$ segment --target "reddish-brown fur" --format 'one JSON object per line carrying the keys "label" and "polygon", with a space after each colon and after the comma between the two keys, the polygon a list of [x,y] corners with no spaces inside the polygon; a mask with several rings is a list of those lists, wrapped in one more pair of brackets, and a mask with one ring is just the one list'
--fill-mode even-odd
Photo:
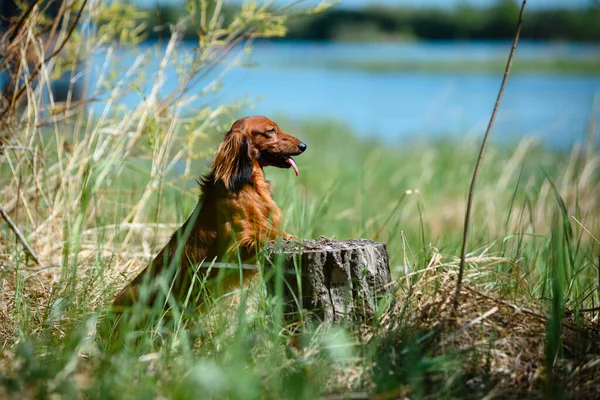
{"label": "reddish-brown fur", "polygon": [[[272,197],[269,183],[265,178],[263,167],[271,165],[283,168],[289,168],[286,158],[303,153],[306,146],[296,138],[281,131],[274,122],[264,117],[246,117],[235,122],[218,148],[210,173],[201,182],[202,194],[191,215],[146,269],[118,294],[113,304],[118,311],[140,300],[140,289],[145,280],[150,283],[161,274],[167,274],[168,282],[172,282],[171,293],[177,301],[183,302],[188,294],[194,275],[201,281],[209,281],[218,275],[219,270],[206,268],[215,260],[221,262],[253,261],[257,251],[270,240],[282,237],[289,238],[288,234],[281,232],[282,214]],[[152,293],[145,300],[149,306],[155,301],[156,293]],[[230,283],[239,282],[238,273],[223,286],[231,286]],[[253,275],[253,271],[244,270],[244,278]],[[202,263],[201,267],[195,273],[193,268]],[[180,259],[175,255],[180,245]]]}

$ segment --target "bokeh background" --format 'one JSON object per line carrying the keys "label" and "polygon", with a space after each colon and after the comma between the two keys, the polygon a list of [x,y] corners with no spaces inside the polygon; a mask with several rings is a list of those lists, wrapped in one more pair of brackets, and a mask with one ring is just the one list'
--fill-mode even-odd
{"label": "bokeh background", "polygon": [[[415,137],[478,136],[485,129],[501,79],[519,9],[519,2],[508,0],[461,1],[457,0],[401,1],[370,1],[352,0],[340,2],[335,8],[317,15],[293,18],[286,37],[278,40],[257,41],[249,61],[253,67],[235,69],[224,79],[220,102],[246,97],[255,101],[249,113],[284,116],[294,119],[329,119],[343,122],[362,136],[374,136],[391,143]],[[600,85],[600,9],[597,1],[577,0],[530,1],[513,72],[494,131],[494,140],[513,143],[526,136],[535,136],[548,146],[566,149],[584,137],[590,116],[598,111],[593,107]],[[182,2],[171,0],[158,2],[163,21],[175,21],[186,12]],[[156,18],[155,3],[149,0],[140,0],[137,4],[148,9],[152,18]],[[150,31],[148,45],[158,39],[158,33]],[[231,1],[228,6],[234,11],[237,2]],[[189,35],[194,38],[194,28],[189,26]]]}
{"label": "bokeh background", "polygon": [[[279,116],[292,120],[334,120],[345,124],[361,136],[371,136],[395,143],[411,138],[472,137],[482,133],[489,118],[509,49],[520,4],[512,0],[469,0],[385,1],[347,0],[322,13],[306,16],[296,15],[287,22],[287,30],[281,39],[256,40],[252,53],[241,66],[231,68],[219,83],[223,89],[214,97],[203,95],[201,100],[189,103],[191,108],[246,99],[246,113]],[[593,0],[542,0],[530,2],[512,75],[494,131],[494,140],[512,144],[527,136],[536,137],[550,147],[566,149],[585,137],[589,117],[598,115],[594,105],[600,84],[600,4]],[[169,35],[168,26],[187,16],[186,2],[179,0],[136,0],[129,3],[145,13],[138,51],[152,54],[144,61],[147,77],[155,75]],[[197,46],[197,21],[187,20],[178,52],[191,54]],[[98,82],[106,58],[105,48],[90,54],[89,82]],[[316,1],[294,2],[279,1],[273,7],[288,7],[298,14],[320,3]],[[131,108],[150,92],[148,83],[124,98],[122,104]],[[127,49],[116,49],[113,58],[121,61],[120,68],[129,68],[137,57]],[[223,14],[226,21],[238,11],[242,1],[225,1]],[[167,73],[163,92],[169,93],[179,82],[173,70]],[[2,13],[4,25],[7,17],[16,13],[16,3],[5,0]],[[217,73],[197,81],[196,88],[199,92]],[[47,13],[57,12],[57,2],[51,3]],[[99,113],[106,105],[97,101],[94,106]]]}

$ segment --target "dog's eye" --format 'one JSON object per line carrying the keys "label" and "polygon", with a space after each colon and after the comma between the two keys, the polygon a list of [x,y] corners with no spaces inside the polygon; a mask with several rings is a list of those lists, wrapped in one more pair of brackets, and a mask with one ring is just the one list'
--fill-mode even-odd
{"label": "dog's eye", "polygon": [[274,128],[267,130],[265,133],[266,136],[270,136],[276,133],[276,132],[275,128]]}

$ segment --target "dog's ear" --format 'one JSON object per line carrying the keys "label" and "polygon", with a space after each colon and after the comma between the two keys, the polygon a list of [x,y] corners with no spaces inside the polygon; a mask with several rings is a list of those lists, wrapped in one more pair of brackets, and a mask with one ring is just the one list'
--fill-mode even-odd
{"label": "dog's ear", "polygon": [[227,190],[236,191],[240,190],[244,184],[248,183],[252,175],[253,167],[253,163],[250,154],[248,139],[243,130],[232,128],[226,135],[223,141],[218,148],[213,165],[215,181],[222,180]]}

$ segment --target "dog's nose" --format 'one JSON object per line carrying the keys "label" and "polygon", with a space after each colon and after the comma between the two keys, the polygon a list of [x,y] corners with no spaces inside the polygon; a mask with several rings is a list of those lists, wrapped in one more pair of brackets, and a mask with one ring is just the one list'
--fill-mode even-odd
{"label": "dog's nose", "polygon": [[307,146],[305,143],[300,143],[298,147],[299,147],[300,152],[304,152],[306,150]]}

